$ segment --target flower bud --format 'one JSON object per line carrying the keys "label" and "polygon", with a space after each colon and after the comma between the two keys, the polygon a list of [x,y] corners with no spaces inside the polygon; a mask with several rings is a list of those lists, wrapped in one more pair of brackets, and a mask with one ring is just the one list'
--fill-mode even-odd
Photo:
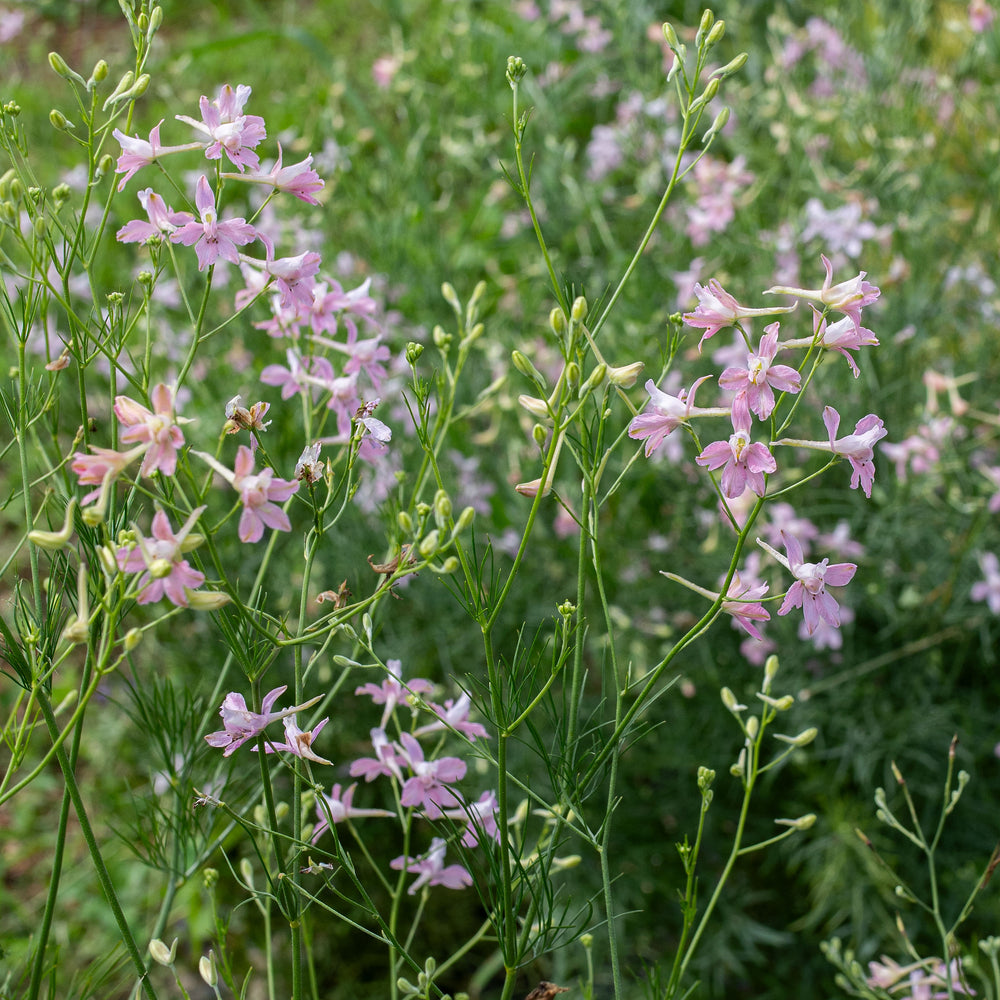
{"label": "flower bud", "polygon": [[586,317],[588,313],[588,306],[585,297],[579,296],[573,302],[571,310],[571,318],[573,322],[578,323],[582,322]]}
{"label": "flower bud", "polygon": [[397,513],[397,525],[402,532],[407,535],[411,534],[413,530],[413,523],[412,518],[408,512],[402,510]]}
{"label": "flower bud", "polygon": [[574,388],[579,384],[580,378],[580,368],[576,361],[571,361],[566,365],[565,372],[566,381],[569,386]]}
{"label": "flower bud", "polygon": [[746,723],[746,735],[748,742],[754,741],[759,733],[760,721],[757,716],[751,716]]}
{"label": "flower bud", "polygon": [[149,24],[149,20],[148,13],[143,10],[138,15],[136,23],[140,31],[144,33],[148,30]]}
{"label": "flower bud", "polygon": [[136,80],[128,95],[131,98],[136,98],[142,96],[147,90],[151,80],[150,74],[144,72]]}
{"label": "flower bud", "polygon": [[106,99],[103,105],[103,110],[107,110],[110,105],[123,98],[131,89],[135,80],[135,75],[132,70],[128,70],[122,77],[112,93]]}
{"label": "flower bud", "polygon": [[706,143],[712,138],[727,124],[730,116],[730,108],[727,106],[722,108],[713,121],[713,123],[703,136],[702,143]]}
{"label": "flower bud", "polygon": [[232,599],[229,594],[221,591],[203,590],[192,590],[185,588],[185,594],[187,598],[189,607],[193,610],[216,611],[228,604]]}
{"label": "flower bud", "polygon": [[54,128],[60,131],[71,129],[73,127],[64,114],[57,109],[52,109],[49,113],[49,121]]}
{"label": "flower bud", "polygon": [[549,323],[551,328],[554,333],[560,336],[565,332],[566,326],[566,316],[560,308],[553,308],[549,315]]}
{"label": "flower bud", "polygon": [[462,510],[456,523],[453,533],[452,538],[467,530],[474,520],[476,512],[474,507],[470,506],[466,506]]}
{"label": "flower bud", "polygon": [[697,774],[697,782],[699,789],[703,791],[708,789],[713,782],[716,776],[716,772],[712,769],[703,766],[699,766]]}
{"label": "flower bud", "polygon": [[712,27],[705,39],[705,48],[713,47],[723,36],[725,32],[725,20],[718,20]]}
{"label": "flower bud", "polygon": [[439,547],[439,533],[437,529],[434,529],[421,541],[418,547],[419,554],[424,558],[430,558]]}
{"label": "flower bud", "polygon": [[597,365],[581,388],[581,394],[595,390],[602,384],[607,374],[608,369],[606,363],[601,363]]}
{"label": "flower bud", "polygon": [[163,10],[161,6],[157,5],[152,8],[149,15],[149,25],[146,33],[148,38],[152,37],[161,27],[163,20]]}
{"label": "flower bud", "polygon": [[815,823],[818,817],[814,814],[810,813],[802,816],[796,819],[775,819],[774,822],[778,825],[785,826],[798,831],[804,831],[810,829]]}
{"label": "flower bud", "polygon": [[701,48],[706,36],[712,28],[715,20],[713,12],[709,9],[704,9],[697,31],[695,43],[698,48]]}
{"label": "flower bud", "polygon": [[686,45],[680,45],[674,50],[675,54],[675,58],[667,74],[666,81],[670,83],[684,64],[686,57]]}
{"label": "flower bud", "polygon": [[98,162],[98,171],[101,176],[106,175],[111,170],[114,163],[114,159],[110,153],[107,153],[102,156]]}
{"label": "flower bud", "polygon": [[777,711],[784,711],[788,709],[793,705],[795,700],[792,695],[786,695],[776,699],[762,693],[758,692],[757,697],[763,702]]}
{"label": "flower bud", "polygon": [[735,777],[741,778],[745,776],[746,770],[746,749],[744,746],[740,751],[737,761],[730,768],[730,774]]}
{"label": "flower bud", "polygon": [[724,66],[714,71],[711,75],[721,80],[725,79],[742,69],[748,60],[748,52],[742,52]]}
{"label": "flower bud", "polygon": [[511,354],[511,360],[515,367],[520,373],[533,380],[540,385],[547,385],[546,380],[527,357],[519,350],[514,350]]}
{"label": "flower bud", "polygon": [[453,506],[449,496],[445,490],[440,489],[435,493],[434,504],[435,520],[439,528],[443,526],[451,516],[453,510]]}
{"label": "flower bud", "polygon": [[773,734],[775,739],[792,746],[800,748],[808,745],[814,741],[819,733],[817,727],[810,727],[795,736],[789,736],[782,734]]}
{"label": "flower bud", "polygon": [[762,688],[763,693],[769,692],[771,684],[779,669],[779,661],[777,656],[773,654],[767,657],[764,668],[764,682]]}
{"label": "flower bud", "polygon": [[547,429],[542,424],[535,424],[532,428],[532,438],[540,447],[543,446],[548,435]]}
{"label": "flower bud", "polygon": [[553,870],[559,871],[566,870],[577,867],[581,863],[582,857],[578,854],[573,854],[561,858],[557,857],[553,858],[552,865]]}
{"label": "flower bud", "polygon": [[[98,559],[105,574],[110,580],[118,574],[119,570],[116,551],[112,546],[108,545],[97,549]],[[82,512],[85,522],[87,522],[86,513],[95,508],[87,508]],[[100,520],[96,521],[99,525]]]}
{"label": "flower bud", "polygon": [[63,548],[69,540],[73,533],[73,526],[74,514],[77,504],[76,497],[69,499],[66,509],[62,528],[58,532],[36,530],[28,533],[29,541],[42,548],[53,551]]}
{"label": "flower bud", "polygon": [[527,71],[527,67],[521,58],[514,56],[510,56],[507,61],[506,74],[506,78],[509,84],[513,88],[523,78]]}
{"label": "flower bud", "polygon": [[457,557],[453,555],[446,558],[440,567],[431,566],[432,570],[440,575],[449,575],[455,573],[459,568],[460,563]]}
{"label": "flower bud", "polygon": [[475,324],[460,343],[462,347],[467,346],[473,343],[481,337],[485,331],[485,325],[481,322]]}
{"label": "flower bud", "polygon": [[83,83],[82,77],[70,69],[68,65],[61,55],[52,50],[48,55],[48,61],[52,70],[66,80],[76,79],[78,82]]}
{"label": "flower bud", "polygon": [[132,628],[125,635],[123,641],[123,648],[126,653],[131,652],[139,644],[143,637],[142,629],[136,628]]}
{"label": "flower bud", "polygon": [[290,809],[289,804],[283,801],[279,801],[275,807],[275,813],[276,819],[280,821],[287,817]]}
{"label": "flower bud", "polygon": [[[109,70],[108,64],[104,59],[100,59],[95,65],[91,75],[91,80],[95,83],[103,82],[107,78]],[[88,90],[89,89],[89,80],[88,82]]]}
{"label": "flower bud", "polygon": [[607,370],[608,379],[611,384],[624,388],[629,388],[633,387],[644,368],[644,362],[635,362],[626,366],[614,367],[609,367]]}
{"label": "flower bud", "polygon": [[674,28],[668,21],[662,24],[662,30],[664,38],[670,48],[675,51],[678,46],[679,42]]}
{"label": "flower bud", "polygon": [[54,203],[57,208],[62,206],[72,195],[72,190],[67,183],[61,183],[52,188],[52,198]]}
{"label": "flower bud", "polygon": [[461,316],[461,303],[453,286],[448,282],[444,282],[441,287],[441,293],[446,302],[450,305],[457,315]]}
{"label": "flower bud", "polygon": [[424,348],[422,344],[411,341],[407,343],[405,350],[405,359],[408,365],[414,365],[423,352]]}
{"label": "flower bud", "polygon": [[161,939],[152,939],[149,943],[148,948],[151,958],[159,964],[169,967],[173,966],[176,955],[178,940],[175,938],[169,949]]}
{"label": "flower bud", "polygon": [[202,879],[204,888],[211,890],[218,883],[219,877],[219,873],[217,869],[209,867],[203,870]]}
{"label": "flower bud", "polygon": [[218,981],[218,976],[214,956],[214,952],[210,951],[208,956],[202,956],[199,961],[199,973],[204,982],[210,987],[214,989],[217,985]]}
{"label": "flower bud", "polygon": [[448,333],[439,325],[435,325],[432,332],[432,340],[435,346],[442,350],[447,350],[451,343],[452,339],[452,335]]}
{"label": "flower bud", "polygon": [[524,394],[518,396],[518,404],[539,420],[546,420],[551,418],[546,402],[542,399]]}

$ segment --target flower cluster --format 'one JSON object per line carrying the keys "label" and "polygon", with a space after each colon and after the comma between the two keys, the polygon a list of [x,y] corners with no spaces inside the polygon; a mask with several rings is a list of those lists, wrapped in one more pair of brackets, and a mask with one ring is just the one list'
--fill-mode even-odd
{"label": "flower cluster", "polygon": [[[787,438],[773,439],[776,427],[785,428],[776,415],[781,399],[799,393],[804,385],[801,371],[776,361],[779,352],[798,349],[835,351],[845,357],[857,375],[857,364],[848,351],[879,343],[872,332],[861,326],[861,310],[876,300],[880,291],[865,280],[865,274],[834,284],[830,259],[822,257],[826,278],[818,290],[778,286],[767,290],[821,305],[822,311],[812,307],[812,337],[780,340],[780,322],[770,323],[754,349],[744,322],[750,319],[791,312],[797,306],[748,307],[741,304],[716,281],[693,285],[698,307],[682,317],[689,326],[704,330],[699,347],[725,327],[737,327],[742,343],[735,351],[746,359],[727,366],[718,377],[718,386],[729,397],[714,407],[694,406],[695,391],[711,376],[701,376],[689,389],[672,396],[649,381],[646,385],[649,405],[630,422],[628,436],[645,442],[645,455],[650,456],[681,425],[698,440],[691,423],[706,417],[729,416],[732,434],[702,447],[694,462],[713,472],[721,470],[718,486],[728,520],[737,525],[748,511],[747,500],[767,497],[768,478],[780,470],[772,449],[783,446],[825,451],[835,458],[846,458],[852,469],[850,488],[860,488],[870,498],[875,474],[874,447],[887,433],[879,416],[870,413],[857,421],[853,433],[839,437],[840,414],[829,404],[822,410],[828,441]],[[779,530],[773,540],[786,548],[784,557],[765,541],[760,543],[795,579],[778,611],[779,616],[801,608],[804,636],[832,645],[837,643],[827,635],[841,623],[841,608],[825,587],[848,584],[857,568],[853,563],[806,562],[803,545],[794,532]],[[717,602],[749,636],[759,657],[768,644],[758,626],[771,617],[759,602],[769,588],[749,563],[731,576],[725,594],[708,591],[672,574],[665,574]],[[844,314],[835,324],[827,324],[830,311]],[[754,440],[761,430],[772,440]]]}

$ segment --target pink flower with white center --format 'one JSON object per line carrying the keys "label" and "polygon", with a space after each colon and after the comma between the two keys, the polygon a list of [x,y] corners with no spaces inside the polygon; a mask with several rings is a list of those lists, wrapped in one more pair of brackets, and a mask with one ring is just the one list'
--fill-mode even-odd
{"label": "pink flower with white center", "polygon": [[124,174],[118,185],[118,192],[123,191],[129,179],[139,170],[149,165],[161,156],[201,148],[201,143],[196,143],[178,146],[161,146],[159,134],[163,119],[151,130],[148,141],[126,135],[116,128],[111,134],[120,142],[122,151],[117,161],[115,172]]}
{"label": "pink flower with white center", "polygon": [[792,311],[795,307],[765,308],[751,308],[740,305],[732,295],[725,291],[717,280],[711,278],[707,289],[697,282],[694,286],[694,293],[700,302],[694,311],[683,315],[683,320],[690,326],[706,330],[699,343],[699,351],[705,340],[710,338],[721,329],[735,325],[743,319],[758,316],[768,316]]}
{"label": "pink flower with white center", "polygon": [[120,422],[126,429],[120,434],[123,443],[143,442],[148,446],[140,471],[141,475],[148,476],[157,471],[171,477],[176,469],[177,450],[185,443],[179,423],[190,422],[176,416],[174,406],[174,390],[160,382],[151,393],[152,411],[127,396],[116,396],[114,411]]}
{"label": "pink flower with white center", "polygon": [[276,191],[287,192],[305,202],[315,205],[320,204],[313,194],[323,189],[325,183],[312,168],[313,157],[310,153],[303,161],[287,166],[282,165],[283,150],[278,142],[278,156],[274,167],[268,172],[232,174],[224,172],[223,177],[253,184],[258,184],[272,187]]}
{"label": "pink flower with white center", "polygon": [[148,223],[141,220],[131,220],[116,233],[117,241],[125,243],[142,243],[153,238],[161,238],[165,235],[169,236],[179,227],[193,221],[193,216],[187,212],[176,212],[166,204],[162,197],[150,187],[138,192],[138,197],[148,217]]}
{"label": "pink flower with white center", "polygon": [[420,887],[440,885],[452,889],[461,889],[472,885],[472,876],[463,866],[456,864],[444,866],[446,843],[442,838],[433,838],[430,850],[425,855],[418,857],[401,856],[390,861],[390,867],[396,870],[402,870],[419,876],[408,889],[408,894],[413,895]]}
{"label": "pink flower with white center", "polygon": [[137,545],[133,548],[119,547],[116,557],[119,568],[124,572],[142,573],[137,582],[139,588],[137,603],[142,605],[157,602],[165,596],[176,606],[187,607],[189,603],[187,592],[195,590],[206,580],[204,574],[192,568],[182,555],[185,550],[184,543],[205,506],[200,506],[193,511],[177,534],[173,533],[165,511],[158,510],[152,519],[151,538],[147,538],[136,528]]}
{"label": "pink flower with white center", "polygon": [[769,289],[764,293],[793,295],[821,303],[828,308],[844,313],[851,321],[857,333],[861,335],[860,317],[861,309],[877,300],[880,295],[880,289],[863,280],[868,272],[862,271],[855,277],[834,285],[832,283],[832,264],[825,255],[820,255],[827,275],[821,288],[812,290],[782,286],[776,286]]}
{"label": "pink flower with white center", "polygon": [[455,757],[444,757],[429,761],[425,759],[423,750],[416,738],[408,733],[403,733],[400,738],[402,749],[397,759],[408,766],[413,775],[403,783],[400,801],[403,806],[421,808],[429,820],[442,816],[442,807],[454,808],[460,801],[458,794],[446,786],[463,778],[467,769],[465,762]]}
{"label": "pink flower with white center", "polygon": [[751,441],[751,416],[745,393],[739,393],[734,400],[732,408],[732,421],[734,432],[727,441],[717,441],[708,445],[696,459],[696,463],[713,471],[724,466],[721,481],[721,491],[727,499],[737,499],[748,486],[758,496],[764,496],[766,485],[764,475],[776,472],[776,461],[764,443]]}
{"label": "pink flower with white center", "polygon": [[422,678],[402,679],[402,662],[397,659],[389,659],[386,663],[387,677],[379,685],[370,682],[356,688],[355,695],[369,695],[374,703],[384,705],[382,720],[380,726],[384,728],[398,704],[406,704],[413,696],[420,697],[433,691],[433,684],[428,680]]}
{"label": "pink flower with white center", "polygon": [[266,136],[265,122],[260,116],[243,114],[243,108],[252,91],[249,86],[239,85],[235,90],[227,84],[222,87],[216,100],[210,101],[205,95],[200,98],[201,121],[182,115],[174,116],[179,120],[191,126],[209,140],[205,153],[207,159],[220,159],[223,152],[241,172],[247,167],[256,170],[259,166],[259,157],[252,151]]}
{"label": "pink flower with white center", "polygon": [[463,846],[470,849],[476,847],[484,837],[499,841],[499,831],[496,820],[498,809],[498,799],[492,791],[486,791],[474,802],[465,802],[460,808],[445,811],[444,815],[449,819],[466,822],[466,828],[461,841]]}
{"label": "pink flower with white center", "polygon": [[975,601],[986,601],[991,613],[1000,616],[1000,563],[996,554],[989,552],[979,554],[978,560],[985,579],[973,585],[970,596]]}
{"label": "pink flower with white center", "polygon": [[472,742],[477,738],[487,738],[487,731],[482,724],[469,721],[471,702],[470,696],[464,692],[457,700],[447,699],[444,706],[430,702],[429,708],[439,717],[437,721],[421,726],[413,732],[418,737],[446,729],[459,732]]}
{"label": "pink flower with white center", "polygon": [[403,780],[400,765],[407,762],[398,755],[400,751],[398,746],[388,738],[383,728],[378,727],[370,730],[370,737],[375,754],[374,758],[359,758],[352,762],[349,771],[351,777],[364,777],[366,782],[371,782],[380,776],[394,777],[399,783]]}
{"label": "pink flower with white center", "polygon": [[629,437],[638,440],[646,439],[644,449],[647,459],[679,425],[687,423],[691,416],[723,416],[731,414],[728,408],[703,408],[694,406],[695,395],[699,386],[712,376],[703,376],[695,381],[689,390],[681,389],[675,397],[661,391],[650,378],[644,385],[650,398],[648,407],[630,421],[628,431]]}
{"label": "pink flower with white center", "polygon": [[[332,764],[332,762],[319,756],[311,749],[313,741],[330,719],[324,718],[310,731],[303,731],[297,726],[294,715],[288,715],[282,720],[285,732],[285,742],[272,742],[268,740],[265,745],[265,753],[271,753],[279,751],[286,752],[303,759],[322,764]],[[259,749],[255,745],[250,749],[255,750]]]}
{"label": "pink flower with white center", "polygon": [[215,264],[220,257],[235,264],[240,263],[240,255],[237,247],[251,242],[258,237],[256,229],[242,218],[218,220],[215,196],[206,177],[202,175],[197,184],[195,201],[201,221],[191,221],[170,234],[170,241],[188,246],[195,245],[199,270]]}
{"label": "pink flower with white center", "polygon": [[774,388],[781,392],[799,393],[800,388],[800,373],[788,365],[776,365],[772,363],[778,350],[778,337],[779,325],[777,321],[765,328],[765,335],[761,338],[757,353],[748,354],[745,368],[733,367],[726,368],[719,378],[719,384],[724,390],[735,392],[746,392],[749,409],[762,420],[769,417],[775,406]]}
{"label": "pink flower with white center", "polygon": [[797,538],[782,532],[782,539],[787,555],[787,560],[759,538],[758,543],[791,572],[797,581],[789,588],[778,612],[778,616],[784,616],[794,608],[802,608],[807,635],[813,635],[821,621],[836,628],[840,625],[839,604],[825,589],[827,585],[836,587],[843,586],[850,582],[857,570],[856,564],[850,563],[830,564],[828,558],[819,563],[807,563],[803,561],[802,550]]}
{"label": "pink flower with white center", "polygon": [[253,472],[255,459],[251,449],[240,444],[233,471],[226,469],[211,456],[202,452],[193,452],[230,483],[239,494],[244,508],[239,522],[238,537],[245,543],[255,543],[261,539],[265,527],[283,531],[291,531],[291,524],[287,515],[275,502],[283,502],[296,493],[300,485],[299,481],[288,481],[274,477],[274,470],[268,467],[257,473]]}
{"label": "pink flower with white center", "polygon": [[272,277],[281,295],[280,302],[283,307],[307,309],[311,306],[313,299],[312,295],[313,277],[318,273],[322,258],[315,252],[309,251],[295,256],[266,260],[263,265],[263,272]]}
{"label": "pink flower with white center", "polygon": [[853,434],[837,439],[836,434],[841,417],[833,407],[827,406],[822,413],[829,435],[829,442],[788,439],[779,440],[774,444],[779,445],[802,447],[829,452],[847,458],[852,468],[851,488],[856,488],[860,485],[866,496],[870,499],[875,471],[873,460],[874,445],[888,434],[882,421],[876,414],[869,414],[858,421]]}
{"label": "pink flower with white center", "polygon": [[331,825],[352,819],[383,817],[390,817],[394,814],[384,809],[370,808],[354,808],[353,797],[358,783],[351,784],[343,793],[340,783],[333,785],[330,796],[321,792],[316,804],[316,810],[319,821],[312,834],[311,842],[315,843],[318,839]]}
{"label": "pink flower with white center", "polygon": [[278,712],[272,712],[271,708],[279,697],[285,692],[287,686],[281,686],[269,692],[263,699],[261,713],[250,712],[243,696],[235,692],[231,692],[225,697],[219,713],[223,720],[224,729],[204,736],[211,747],[224,748],[224,756],[228,757],[240,746],[262,733],[267,726],[273,722],[309,708],[321,699],[322,695],[318,696],[303,704]]}

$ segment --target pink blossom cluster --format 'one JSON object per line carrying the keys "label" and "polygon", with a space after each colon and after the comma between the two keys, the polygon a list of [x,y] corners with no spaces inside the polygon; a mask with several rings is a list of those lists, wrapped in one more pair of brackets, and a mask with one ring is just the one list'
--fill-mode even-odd
{"label": "pink blossom cluster", "polygon": [[[355,759],[348,767],[349,775],[369,783],[387,777],[395,786],[395,799],[407,818],[422,817],[452,832],[465,850],[477,847],[484,840],[497,840],[500,835],[496,820],[498,802],[493,791],[485,791],[475,800],[467,799],[455,785],[464,778],[468,767],[460,757],[428,755],[419,739],[451,731],[471,742],[488,737],[484,726],[469,719],[471,703],[467,694],[441,704],[422,699],[434,690],[430,681],[419,677],[403,681],[400,660],[388,660],[385,680],[358,686],[356,695],[371,697],[375,704],[383,706],[381,724],[371,730],[372,756]],[[319,701],[319,697],[290,709],[274,711],[275,703],[287,688],[275,688],[263,698],[260,712],[249,711],[243,696],[233,691],[225,697],[220,710],[224,729],[206,735],[206,742],[229,756],[250,740],[256,741],[274,721],[283,721],[286,739],[280,743],[264,737],[265,753],[283,753],[320,764],[332,763],[315,752],[312,745],[329,720],[324,717],[310,732],[297,727],[294,716]],[[425,885],[461,889],[473,883],[467,868],[459,864],[445,864],[447,840],[436,836],[425,853],[418,856],[401,855],[390,862],[390,868],[418,875],[407,891],[412,894]],[[316,807],[317,821],[312,833],[313,844],[334,824],[368,818],[391,817],[397,814],[383,808],[354,806],[357,781],[345,788],[339,783],[332,785],[331,794],[321,793]],[[385,726],[398,721],[398,709],[410,708],[415,719],[418,712],[430,715],[431,720],[390,740]]]}
{"label": "pink blossom cluster", "polygon": [[[659,389],[652,380],[647,382],[648,405],[629,423],[628,436],[645,442],[645,453],[649,458],[679,426],[685,426],[697,440],[692,424],[710,417],[729,417],[732,434],[701,447],[695,464],[719,474],[717,486],[727,520],[740,524],[749,511],[748,503],[767,496],[769,478],[780,472],[773,449],[782,446],[826,452],[833,458],[847,459],[851,469],[850,485],[871,496],[875,472],[874,447],[887,433],[881,419],[872,412],[858,420],[852,433],[839,435],[841,415],[829,404],[822,412],[828,440],[774,439],[779,401],[802,391],[802,375],[796,368],[776,361],[780,352],[823,349],[841,353],[857,375],[859,369],[850,351],[879,343],[872,333],[861,325],[861,310],[876,300],[880,291],[865,280],[865,273],[834,284],[832,263],[824,256],[825,281],[818,290],[777,286],[767,292],[791,295],[822,307],[812,307],[812,336],[780,340],[780,322],[768,324],[755,348],[743,323],[752,318],[791,312],[796,306],[748,307],[741,304],[715,280],[693,286],[699,306],[683,316],[686,324],[704,331],[699,346],[724,328],[734,327],[740,332],[734,350],[725,354],[734,360],[718,376],[718,386],[729,397],[714,407],[695,406],[695,393],[711,376],[700,376],[688,389],[672,394]],[[858,567],[853,563],[807,562],[803,542],[794,531],[779,530],[772,541],[785,547],[784,557],[767,541],[760,544],[795,578],[779,609],[779,616],[800,608],[803,613],[803,633],[819,645],[837,646],[839,639],[832,636],[842,621],[840,606],[826,588],[848,584]],[[731,577],[725,594],[709,591],[667,574],[716,602],[748,636],[757,656],[767,643],[759,628],[771,617],[760,602],[769,586],[759,575],[759,561],[748,560],[746,566]],[[839,312],[844,318],[830,324],[828,313]],[[851,544],[845,537],[835,542]]]}

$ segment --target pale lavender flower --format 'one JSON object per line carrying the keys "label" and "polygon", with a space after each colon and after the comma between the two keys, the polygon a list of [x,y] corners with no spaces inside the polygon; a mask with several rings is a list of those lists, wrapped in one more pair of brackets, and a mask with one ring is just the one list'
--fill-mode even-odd
{"label": "pale lavender flower", "polygon": [[732,415],[733,433],[727,441],[717,441],[710,444],[696,458],[696,463],[711,470],[722,467],[721,488],[723,495],[729,499],[736,499],[748,487],[759,496],[763,497],[766,487],[764,475],[774,473],[777,467],[774,457],[764,443],[751,441],[751,417],[745,394],[741,393],[733,400]]}
{"label": "pale lavender flower", "polygon": [[151,188],[147,188],[138,192],[138,198],[148,217],[148,221],[132,220],[125,224],[116,234],[117,241],[125,243],[142,243],[152,238],[160,238],[171,235],[179,227],[193,221],[194,217],[189,212],[176,212],[166,204],[162,197]]}
{"label": "pale lavender flower", "polygon": [[313,832],[311,842],[315,843],[318,839],[331,825],[352,819],[383,817],[390,817],[394,814],[386,810],[375,808],[357,808],[353,806],[353,797],[358,783],[352,784],[342,792],[340,783],[333,785],[330,796],[321,792],[316,804],[316,810],[319,820]]}
{"label": "pale lavender flower", "polygon": [[705,329],[699,345],[699,351],[705,340],[724,328],[735,325],[743,319],[759,316],[768,316],[792,311],[795,307],[765,308],[752,308],[743,306],[730,294],[724,290],[717,280],[711,278],[707,288],[696,282],[694,286],[694,291],[699,303],[695,311],[683,314],[683,321],[692,327]]}
{"label": "pale lavender flower", "polygon": [[765,334],[761,339],[757,352],[748,354],[745,367],[730,367],[725,369],[719,377],[719,387],[732,392],[746,391],[749,409],[762,420],[769,417],[775,406],[774,389],[781,392],[798,393],[800,389],[800,373],[788,365],[774,365],[773,361],[778,349],[778,339],[779,323],[773,323],[765,328]]}
{"label": "pale lavender flower", "polygon": [[414,735],[418,737],[446,729],[459,731],[472,742],[477,738],[486,738],[488,734],[483,724],[469,721],[471,702],[470,696],[464,692],[457,700],[447,699],[444,706],[429,702],[430,709],[438,717],[437,721],[423,725],[414,731]]}
{"label": "pale lavender flower", "polygon": [[456,757],[443,757],[432,760],[426,760],[423,750],[416,738],[408,733],[403,733],[400,738],[401,750],[396,759],[407,766],[413,774],[403,784],[400,801],[403,806],[421,808],[429,819],[435,819],[441,815],[443,807],[454,808],[460,801],[458,793],[446,786],[463,778],[467,769],[465,762]]}
{"label": "pale lavender flower", "polygon": [[497,823],[498,801],[494,792],[486,791],[474,802],[464,802],[460,808],[445,811],[444,815],[448,818],[460,822],[465,820],[466,826],[461,842],[463,846],[470,849],[476,847],[484,837],[498,842],[500,834]]}
{"label": "pale lavender flower", "polygon": [[126,428],[119,437],[123,443],[141,442],[148,446],[139,473],[144,476],[150,476],[155,470],[170,477],[175,473],[177,451],[185,442],[179,423],[189,422],[175,415],[174,390],[161,382],[152,391],[150,396],[153,407],[153,411],[126,396],[116,396],[114,406],[114,411],[119,421]]}
{"label": "pale lavender flower", "polygon": [[219,220],[217,212],[215,195],[203,174],[197,184],[195,200],[201,221],[192,221],[180,227],[170,234],[170,241],[188,246],[195,245],[199,270],[215,264],[220,257],[235,264],[240,263],[240,254],[236,247],[252,242],[258,235],[256,229],[242,218]]}
{"label": "pale lavender flower", "polygon": [[351,764],[349,772],[352,777],[364,777],[367,782],[371,782],[380,776],[389,776],[401,782],[403,781],[400,765],[406,762],[398,757],[399,747],[388,738],[383,728],[377,727],[370,731],[370,735],[375,757],[357,759]]}
{"label": "pale lavender flower", "polygon": [[979,553],[978,560],[985,578],[972,586],[970,597],[975,601],[986,601],[991,613],[1000,616],[1000,561],[995,553],[989,552]]}
{"label": "pale lavender flower", "polygon": [[644,453],[648,458],[678,426],[685,423],[693,416],[724,416],[729,414],[729,408],[703,408],[694,406],[694,400],[698,387],[712,376],[703,376],[695,381],[689,390],[682,390],[675,396],[662,392],[651,379],[646,382],[645,388],[650,398],[648,407],[630,422],[628,430],[629,437],[638,440],[645,439]]}
{"label": "pale lavender flower", "polygon": [[419,876],[408,889],[408,894],[413,895],[420,887],[440,885],[452,889],[460,889],[472,885],[472,876],[463,866],[456,864],[445,866],[444,861],[447,843],[441,838],[433,838],[431,847],[425,855],[418,857],[401,856],[390,861],[390,867],[396,870],[402,870]]}
{"label": "pale lavender flower", "polygon": [[[321,757],[312,750],[312,743],[330,719],[324,718],[310,731],[303,731],[297,726],[294,715],[289,715],[282,719],[286,737],[284,742],[273,742],[269,740],[265,742],[265,753],[271,753],[279,751],[286,752],[298,757],[322,764],[333,764],[330,760]],[[251,749],[256,751],[259,747],[255,746]]]}
{"label": "pale lavender flower", "polygon": [[127,183],[137,171],[149,165],[161,156],[177,152],[183,152],[201,148],[201,143],[196,143],[179,146],[165,146],[161,144],[159,134],[163,119],[151,130],[148,141],[126,135],[116,128],[111,134],[119,141],[122,150],[116,165],[116,172],[124,175],[118,185],[118,192],[123,191]]}
{"label": "pale lavender flower", "polygon": [[262,733],[267,726],[273,722],[307,709],[321,699],[320,695],[303,704],[278,712],[271,711],[275,701],[286,691],[286,686],[281,686],[269,692],[263,699],[261,713],[251,712],[247,707],[244,697],[239,693],[231,692],[225,697],[219,713],[223,720],[224,730],[208,734],[205,739],[211,747],[224,748],[224,756],[230,756],[237,748]]}
{"label": "pale lavender flower", "polygon": [[260,116],[243,114],[243,108],[252,91],[249,86],[239,85],[234,89],[228,84],[221,88],[217,98],[211,101],[205,96],[200,97],[201,121],[182,115],[175,116],[178,120],[188,124],[208,140],[204,155],[209,159],[220,159],[223,151],[230,161],[241,171],[248,167],[255,171],[259,166],[259,157],[252,151],[266,136],[265,122]]}
{"label": "pale lavender flower", "polygon": [[117,550],[116,557],[119,568],[125,572],[142,573],[137,582],[139,590],[136,600],[140,604],[154,603],[165,596],[176,606],[188,607],[188,592],[197,589],[205,580],[204,574],[192,568],[182,556],[185,541],[206,506],[201,506],[193,510],[179,531],[175,535],[165,512],[159,509],[152,519],[151,538],[147,538],[135,528],[136,544],[133,548],[122,547]]}

